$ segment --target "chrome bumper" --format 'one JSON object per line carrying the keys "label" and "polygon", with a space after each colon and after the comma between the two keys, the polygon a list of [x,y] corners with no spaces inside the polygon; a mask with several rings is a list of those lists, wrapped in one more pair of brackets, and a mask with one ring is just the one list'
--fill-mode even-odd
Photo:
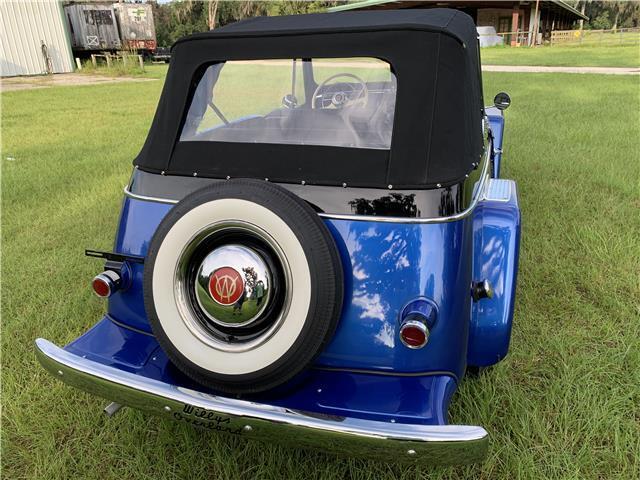
{"label": "chrome bumper", "polygon": [[36,339],[36,356],[45,369],[65,383],[112,401],[144,411],[215,431],[219,431],[254,439],[290,443],[297,447],[305,447],[332,453],[368,457],[395,462],[401,460],[423,464],[456,464],[477,462],[485,456],[488,445],[488,434],[483,428],[474,426],[442,425],[433,426],[382,422],[298,411],[249,401],[226,398],[196,391],[133,374],[74,355],[44,339]]}

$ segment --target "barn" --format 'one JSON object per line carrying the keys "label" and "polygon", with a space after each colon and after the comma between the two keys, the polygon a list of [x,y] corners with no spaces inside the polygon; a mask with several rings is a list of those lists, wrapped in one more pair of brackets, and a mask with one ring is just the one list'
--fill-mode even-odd
{"label": "barn", "polygon": [[549,40],[552,31],[571,29],[579,20],[589,20],[586,16],[565,2],[560,0],[500,1],[480,0],[439,1],[425,0],[365,0],[348,3],[328,9],[331,12],[360,9],[365,10],[382,9],[427,8],[443,7],[459,9],[470,15],[475,21],[477,26],[491,26],[505,38],[505,43],[513,46],[518,45],[531,45],[536,37],[532,34],[536,29],[538,33],[537,39],[538,43]]}
{"label": "barn", "polygon": [[24,2],[8,1],[1,1],[0,6],[0,73],[2,77],[72,72],[74,68],[74,62],[69,34],[64,16],[62,3],[55,1],[28,1]]}

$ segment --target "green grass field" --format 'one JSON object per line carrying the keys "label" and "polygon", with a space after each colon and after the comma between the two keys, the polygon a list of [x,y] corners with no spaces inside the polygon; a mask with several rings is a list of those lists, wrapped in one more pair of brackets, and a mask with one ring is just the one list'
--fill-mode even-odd
{"label": "green grass field", "polygon": [[82,70],[76,70],[76,73],[92,75],[102,75],[112,77],[141,77],[163,79],[167,72],[168,64],[160,63],[145,63],[143,71],[137,63],[129,62],[126,67],[121,60],[114,60],[112,66],[108,68],[105,64],[100,63],[94,68],[90,61],[84,62]]}
{"label": "green grass field", "polygon": [[481,49],[482,63],[486,65],[521,65],[544,66],[571,66],[600,67],[640,67],[640,42],[633,45],[609,45],[599,46],[595,45],[555,46],[545,46],[533,48],[523,47],[491,47]]}
{"label": "green grass field", "polygon": [[45,337],[63,345],[88,329],[100,316],[106,306],[90,292],[89,281],[103,264],[83,256],[84,247],[110,250],[131,160],[143,144],[162,85],[160,81],[8,92],[2,95],[2,474],[6,479],[277,479],[517,479],[640,479],[640,136],[640,77],[546,74],[485,74],[485,95],[489,100],[499,89],[509,91],[514,102],[507,115],[504,175],[517,180],[523,215],[523,233],[520,276],[511,351],[505,361],[477,378],[465,378],[452,402],[450,422],[483,425],[492,435],[488,460],[476,466],[420,469],[325,455],[221,436],[126,409],[110,420],[101,411],[106,402],[62,385],[35,364],[33,338]]}

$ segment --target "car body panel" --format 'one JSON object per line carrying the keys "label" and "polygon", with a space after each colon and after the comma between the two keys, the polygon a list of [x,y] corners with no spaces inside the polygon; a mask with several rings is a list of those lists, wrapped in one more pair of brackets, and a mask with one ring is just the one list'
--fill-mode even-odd
{"label": "car body panel", "polygon": [[[318,364],[330,367],[405,372],[419,372],[438,371],[461,377],[466,365],[464,353],[467,345],[469,312],[471,307],[469,288],[471,277],[471,258],[463,253],[471,249],[472,219],[468,217],[459,221],[431,224],[382,223],[373,221],[325,220],[338,246],[345,274],[345,298],[341,320],[333,339],[317,360]],[[144,256],[157,227],[172,205],[141,200],[126,197],[114,251],[124,254]],[[401,345],[398,335],[400,312],[405,305],[416,298],[427,298],[434,302],[438,310],[438,318],[431,332],[428,346],[416,352]],[[142,286],[143,265],[131,264],[133,279],[131,287],[115,293],[109,300],[109,314],[114,320],[140,330],[152,333],[144,310]]]}
{"label": "car body panel", "polygon": [[[450,375],[443,374],[429,375],[379,375],[369,372],[312,368],[290,385],[265,393],[246,397],[262,404],[292,408],[320,414],[347,416],[380,421],[432,425],[446,424],[446,410],[458,382]],[[117,324],[107,316],[88,331],[65,347],[66,351],[83,358],[144,377],[183,387],[210,393],[214,392],[196,384],[180,372],[171,364],[153,336]]]}
{"label": "car body panel", "polygon": [[[461,378],[465,368],[464,349],[467,340],[468,316],[471,301],[469,293],[471,259],[462,253],[470,247],[471,223],[469,218],[454,222],[430,224],[379,223],[366,221],[329,220],[328,224],[338,244],[347,278],[342,318],[333,339],[318,359],[318,363],[335,367],[361,368],[400,372],[447,371]],[[431,330],[428,344],[421,350],[410,350],[399,341],[400,312],[406,304],[417,298],[431,299],[438,310],[436,323]]]}
{"label": "car body panel", "polygon": [[515,300],[515,291],[518,269],[520,234],[520,213],[515,182],[508,180],[491,180],[486,194],[487,198],[479,204],[474,213],[474,254],[473,281],[488,280],[493,290],[493,297],[473,303],[469,341],[468,364],[479,367],[493,365],[506,356],[509,347]]}

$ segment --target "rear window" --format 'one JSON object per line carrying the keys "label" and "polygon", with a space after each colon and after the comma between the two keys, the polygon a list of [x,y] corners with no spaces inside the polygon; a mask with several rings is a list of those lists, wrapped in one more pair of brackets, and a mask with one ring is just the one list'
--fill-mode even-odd
{"label": "rear window", "polygon": [[377,149],[389,149],[391,144],[397,85],[396,78],[387,62],[373,58],[342,58],[338,59],[308,59],[229,61],[208,66],[196,87],[180,138],[181,141],[199,141],[312,145]]}

